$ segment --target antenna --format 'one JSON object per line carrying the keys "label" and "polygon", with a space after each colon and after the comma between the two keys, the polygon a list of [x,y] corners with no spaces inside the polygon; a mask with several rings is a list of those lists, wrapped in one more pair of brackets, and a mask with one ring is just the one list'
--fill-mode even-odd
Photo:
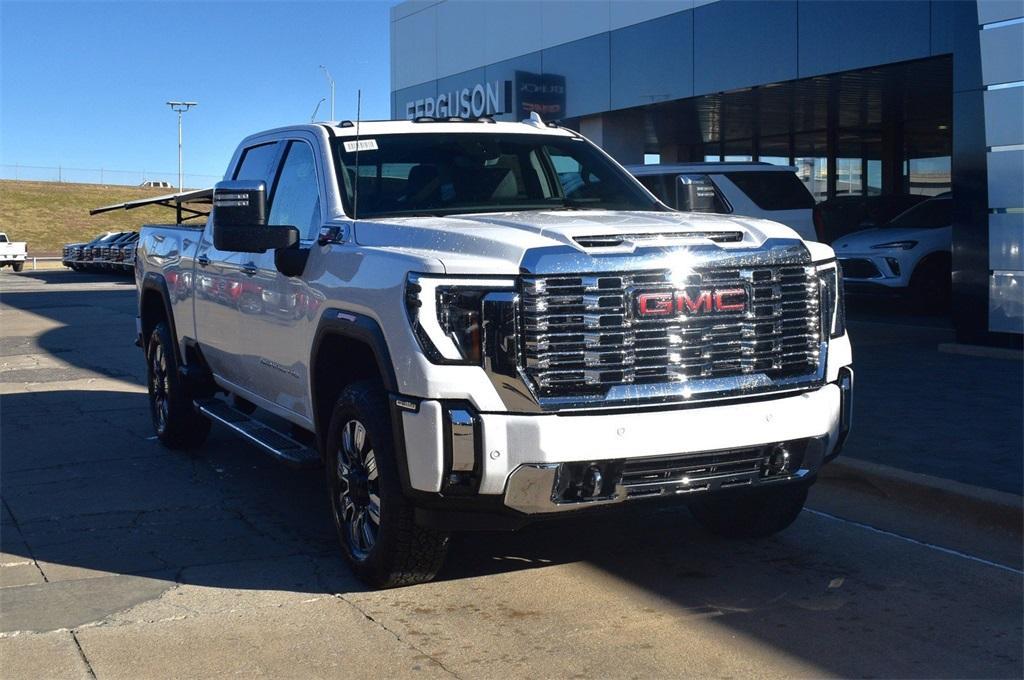
{"label": "antenna", "polygon": [[355,130],[356,153],[355,160],[355,171],[353,209],[353,221],[357,220],[358,216],[358,197],[360,181],[359,168],[359,159],[360,145],[359,141],[360,135],[361,105],[361,89],[357,89],[357,116]]}

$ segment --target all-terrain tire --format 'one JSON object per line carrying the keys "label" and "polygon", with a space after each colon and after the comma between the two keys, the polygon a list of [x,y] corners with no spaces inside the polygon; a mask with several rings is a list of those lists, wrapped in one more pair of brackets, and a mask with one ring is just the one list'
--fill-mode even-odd
{"label": "all-terrain tire", "polygon": [[173,337],[166,322],[160,321],[152,331],[146,348],[147,370],[147,380],[151,416],[158,439],[166,446],[173,449],[191,449],[199,447],[205,440],[210,430],[211,422],[195,410],[192,396],[179,374]]}
{"label": "all-terrain tire", "polygon": [[710,499],[690,504],[691,513],[702,526],[713,534],[728,538],[761,538],[773,535],[787,528],[796,520],[803,508],[807,497],[809,487],[804,483],[757,490],[743,495]]}
{"label": "all-terrain tire", "polygon": [[416,584],[432,580],[443,564],[449,541],[449,534],[417,525],[414,519],[414,507],[403,494],[399,477],[386,394],[381,386],[371,381],[360,381],[345,388],[334,406],[326,439],[326,473],[333,517],[344,556],[357,576],[367,584],[377,588],[386,588]]}

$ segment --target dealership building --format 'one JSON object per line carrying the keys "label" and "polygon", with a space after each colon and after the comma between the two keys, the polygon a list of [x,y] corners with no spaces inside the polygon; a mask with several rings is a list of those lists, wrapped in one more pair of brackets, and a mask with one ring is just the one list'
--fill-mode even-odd
{"label": "dealership building", "polygon": [[391,8],[391,109],[393,118],[489,115],[506,121],[527,118],[532,111],[583,133],[623,163],[737,160],[792,165],[818,201],[839,196],[953,192],[953,321],[959,342],[1019,346],[1024,325],[1024,4],[1018,0],[855,1],[617,0],[411,0]]}

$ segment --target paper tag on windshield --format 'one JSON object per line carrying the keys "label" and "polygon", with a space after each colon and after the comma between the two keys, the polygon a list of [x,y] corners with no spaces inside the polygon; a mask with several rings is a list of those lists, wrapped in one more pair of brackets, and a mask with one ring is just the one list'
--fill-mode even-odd
{"label": "paper tag on windshield", "polygon": [[344,141],[344,148],[346,152],[379,150],[375,139],[364,139],[356,141]]}

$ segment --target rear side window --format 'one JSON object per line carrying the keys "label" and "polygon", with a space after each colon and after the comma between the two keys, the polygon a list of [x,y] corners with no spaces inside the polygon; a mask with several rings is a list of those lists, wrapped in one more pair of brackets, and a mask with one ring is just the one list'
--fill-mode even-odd
{"label": "rear side window", "polygon": [[270,164],[276,158],[277,143],[275,142],[248,148],[244,151],[238,168],[234,176],[234,180],[263,180],[269,184],[268,177],[270,173]]}
{"label": "rear side window", "polygon": [[768,211],[803,209],[811,209],[816,204],[813,197],[794,172],[743,172],[725,173],[725,177],[731,181],[753,201],[760,209]]}

